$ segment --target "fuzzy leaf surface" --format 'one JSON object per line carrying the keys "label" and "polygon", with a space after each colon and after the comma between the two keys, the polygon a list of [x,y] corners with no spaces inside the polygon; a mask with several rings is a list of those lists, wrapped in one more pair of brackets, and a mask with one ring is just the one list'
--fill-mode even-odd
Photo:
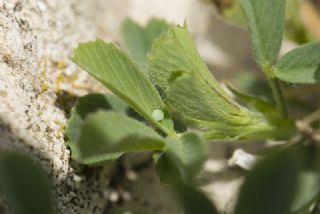
{"label": "fuzzy leaf surface", "polygon": [[310,43],[299,47],[291,51],[285,55],[281,59],[276,66],[276,77],[286,82],[293,83],[306,83],[310,84],[315,83],[320,83],[320,41]]}
{"label": "fuzzy leaf surface", "polygon": [[[94,113],[99,110],[112,110],[119,113],[126,114],[129,108],[125,103],[114,95],[110,94],[100,94],[92,93],[94,94],[89,94],[79,98],[76,104],[72,109],[70,118],[68,121],[65,133],[66,137],[69,138],[67,142],[71,149],[72,158],[78,160],[80,155],[78,150],[77,143],[79,136],[81,132],[81,128],[86,117],[90,114]],[[103,163],[111,161],[120,156],[120,154],[115,154],[102,157]],[[86,162],[86,164],[94,164],[98,165],[100,161],[95,158],[94,162]]]}
{"label": "fuzzy leaf surface", "polygon": [[157,133],[147,126],[140,122],[130,118],[125,115],[109,111],[98,111],[98,112],[90,115],[86,118],[82,126],[80,135],[78,139],[77,144],[80,156],[80,160],[84,161],[93,160],[98,158],[100,162],[100,158],[108,155],[121,154],[128,152],[135,152],[146,151],[163,150],[166,144],[164,139],[157,134]]}
{"label": "fuzzy leaf surface", "polygon": [[247,124],[247,115],[243,108],[238,105],[221,94],[214,88],[210,87],[209,83],[205,82],[199,75],[195,74],[191,75],[187,74],[183,74],[178,77],[171,83],[170,87],[167,91],[167,102],[176,110],[191,118],[198,120],[235,124]]}
{"label": "fuzzy leaf surface", "polygon": [[282,43],[283,34],[285,23],[286,0],[240,0],[240,4],[248,25],[251,36],[252,44],[253,51],[257,62],[262,68],[265,68],[272,65],[272,64],[277,57]]}
{"label": "fuzzy leaf surface", "polygon": [[153,111],[157,109],[165,111],[163,101],[154,86],[151,82],[135,63],[133,63],[127,55],[116,47],[114,44],[106,43],[98,38],[96,41],[80,44],[74,52],[74,61],[82,68],[105,85],[115,94],[146,119],[152,122],[156,125],[163,131],[167,133],[173,129],[173,124],[171,119],[167,113],[165,112],[165,118],[161,121],[155,121],[152,116]]}
{"label": "fuzzy leaf surface", "polygon": [[[296,128],[293,119],[289,118],[283,118],[281,114],[275,106],[265,100],[258,97],[254,96],[241,92],[233,87],[229,86],[229,88],[234,95],[242,101],[249,107],[253,110],[261,113],[270,125],[271,129],[266,132],[264,138],[287,139],[293,137],[296,133]],[[256,127],[257,123],[255,126]]]}
{"label": "fuzzy leaf surface", "polygon": [[172,25],[169,29],[167,33],[162,35],[155,43],[149,56],[148,70],[154,82],[164,91],[168,104],[184,116],[197,120],[212,121],[217,121],[225,123],[242,124],[247,123],[247,112],[238,105],[230,98],[226,94],[222,89],[209,70],[197,51],[186,26],[182,27]]}
{"label": "fuzzy leaf surface", "polygon": [[177,162],[177,164],[181,166],[181,173],[185,178],[185,180],[192,179],[197,176],[200,172],[207,158],[207,149],[206,145],[203,140],[198,134],[191,132],[187,132],[178,139],[167,139],[168,141],[166,151],[167,154],[171,156],[171,158]]}
{"label": "fuzzy leaf surface", "polygon": [[149,53],[148,70],[155,84],[165,91],[169,86],[170,79],[174,79],[175,73],[180,72],[194,73],[196,72],[212,86],[217,86],[217,90],[222,90],[218,87],[218,83],[208,69],[206,65],[200,56],[196,48],[188,31],[187,26],[182,27],[182,26],[171,25],[167,33],[160,36],[154,43],[150,55]]}

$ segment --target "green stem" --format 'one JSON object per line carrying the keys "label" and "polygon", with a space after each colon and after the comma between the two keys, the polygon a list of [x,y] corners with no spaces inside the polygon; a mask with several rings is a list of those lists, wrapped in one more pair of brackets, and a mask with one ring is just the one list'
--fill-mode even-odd
{"label": "green stem", "polygon": [[169,129],[165,126],[158,122],[154,122],[154,125],[164,133],[165,135],[175,138],[177,137],[177,134],[174,130],[170,129]]}
{"label": "green stem", "polygon": [[282,114],[285,118],[288,117],[287,107],[286,106],[282,92],[278,81],[276,78],[272,78],[267,76],[267,80],[272,92],[273,98],[278,108],[282,113]]}

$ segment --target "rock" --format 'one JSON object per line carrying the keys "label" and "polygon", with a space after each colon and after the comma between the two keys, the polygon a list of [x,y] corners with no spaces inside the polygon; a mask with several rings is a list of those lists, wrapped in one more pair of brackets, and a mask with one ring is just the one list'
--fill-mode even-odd
{"label": "rock", "polygon": [[[56,213],[102,213],[107,200],[102,194],[108,183],[108,172],[107,168],[90,169],[72,164],[70,160],[70,152],[65,143],[63,134],[69,111],[76,96],[82,95],[90,91],[101,91],[101,87],[73,64],[70,59],[73,49],[79,42],[93,39],[97,36],[107,39],[111,39],[118,35],[114,26],[119,26],[121,18],[125,16],[125,10],[118,10],[125,4],[126,0],[111,1],[107,3],[103,0],[85,0],[81,1],[73,0],[58,0],[42,1],[24,0],[20,1],[10,0],[0,1],[0,139],[0,146],[1,150],[13,149],[22,151],[39,161],[52,179],[57,202]],[[117,10],[117,16],[106,16],[109,12],[114,14]]]}

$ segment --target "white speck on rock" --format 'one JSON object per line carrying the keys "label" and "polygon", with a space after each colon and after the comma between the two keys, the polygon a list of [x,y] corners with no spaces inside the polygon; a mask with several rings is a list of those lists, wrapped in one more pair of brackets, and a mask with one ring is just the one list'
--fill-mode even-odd
{"label": "white speck on rock", "polygon": [[44,12],[48,9],[47,8],[46,4],[42,1],[38,1],[37,4],[37,6],[40,12]]}

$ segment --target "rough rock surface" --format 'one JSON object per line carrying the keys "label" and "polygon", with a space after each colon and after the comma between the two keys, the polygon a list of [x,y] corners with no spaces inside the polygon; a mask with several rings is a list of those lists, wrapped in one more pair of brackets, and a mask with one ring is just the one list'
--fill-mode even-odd
{"label": "rough rock surface", "polygon": [[[52,178],[57,200],[57,213],[101,213],[104,208],[107,195],[103,193],[108,183],[106,169],[84,169],[74,166],[69,159],[70,152],[65,145],[63,131],[70,106],[66,106],[75,96],[83,94],[91,90],[99,90],[99,86],[92,83],[85,73],[80,71],[70,60],[72,50],[78,42],[93,39],[98,35],[104,38],[111,38],[116,30],[111,28],[119,25],[120,20],[112,18],[119,17],[126,12],[117,8],[125,4],[125,0],[110,1],[108,5],[102,0],[93,1],[89,0],[78,1],[74,0],[53,0],[47,1],[25,0],[20,1],[10,0],[0,1],[0,145],[1,149],[17,149],[29,154],[39,160]],[[117,11],[117,16],[111,15]],[[104,17],[109,13],[109,18]]]}

